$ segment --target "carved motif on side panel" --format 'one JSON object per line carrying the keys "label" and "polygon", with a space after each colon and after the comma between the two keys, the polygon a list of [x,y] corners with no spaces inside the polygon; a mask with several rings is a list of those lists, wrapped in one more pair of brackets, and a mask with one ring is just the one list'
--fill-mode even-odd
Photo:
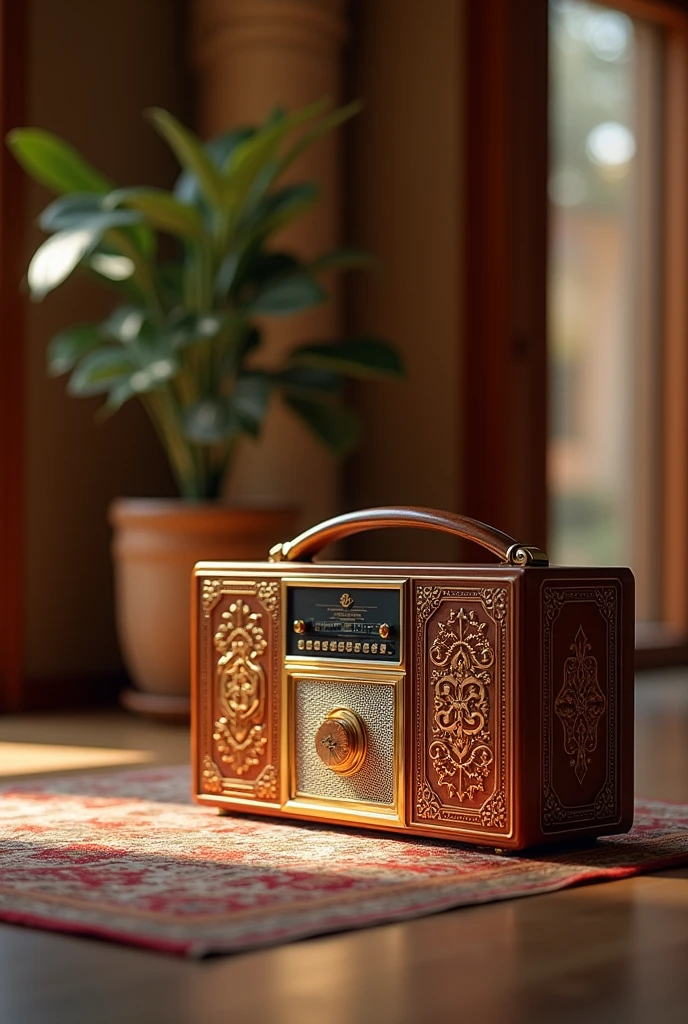
{"label": "carved motif on side panel", "polygon": [[222,778],[216,765],[207,753],[203,758],[203,767],[201,781],[201,789],[203,793],[218,794],[222,794]]}
{"label": "carved motif on side panel", "polygon": [[277,773],[273,765],[267,765],[263,770],[256,780],[254,789],[255,795],[258,799],[269,801],[276,801],[278,798]]}
{"label": "carved motif on side panel", "polygon": [[507,810],[505,797],[503,791],[499,790],[484,804],[481,810],[481,822],[486,828],[495,829],[502,829],[506,826],[507,820]]}
{"label": "carved motif on side panel", "polygon": [[[277,728],[268,733],[269,714],[275,724],[279,719],[279,687],[268,687],[265,659],[271,657],[272,678],[278,680],[278,620],[280,584],[277,580],[256,582],[249,580],[208,578],[201,582],[202,619],[200,642],[201,649],[200,702],[201,734],[214,749],[201,750],[201,792],[270,801],[278,800],[278,775],[274,765],[279,759]],[[211,614],[222,598],[229,599],[213,635]],[[270,649],[264,620],[266,611],[272,621]],[[214,718],[212,704],[214,693],[219,703],[220,715]],[[255,779],[244,778],[262,762],[263,767]],[[263,609],[252,607],[251,596],[258,597]]]}
{"label": "carved motif on side panel", "polygon": [[203,759],[203,768],[201,780],[201,792],[214,795],[234,796],[240,798],[256,798],[262,800],[275,802],[278,798],[278,784],[276,768],[272,765],[266,765],[254,782],[249,782],[227,778],[221,775],[218,767],[210,756],[206,754]]}
{"label": "carved motif on side panel", "polygon": [[214,724],[213,738],[222,762],[238,776],[243,775],[263,759],[268,740],[265,727],[266,676],[261,662],[267,643],[261,621],[263,615],[252,611],[242,598],[222,613],[222,621],[214,637],[215,648],[221,654],[216,667],[217,687],[222,715]]}
{"label": "carved motif on side panel", "polygon": [[485,608],[496,622],[501,622],[505,617],[507,613],[507,591],[503,588],[496,588],[494,589],[484,589],[480,591],[481,600]]}
{"label": "carved motif on side panel", "polygon": [[571,646],[574,655],[566,659],[564,666],[564,681],[555,701],[554,709],[563,726],[564,734],[564,749],[571,758],[570,764],[579,783],[582,784],[591,762],[591,757],[597,746],[598,723],[606,708],[606,699],[600,688],[598,680],[598,661],[591,652],[591,646],[581,625]]}
{"label": "carved motif on side panel", "polygon": [[222,585],[219,579],[212,578],[203,580],[201,596],[201,600],[205,615],[208,616],[219,601],[222,591]]}
{"label": "carved motif on side panel", "polygon": [[616,813],[616,799],[615,788],[612,782],[608,781],[596,798],[594,810],[595,818],[602,819],[613,817]]}
{"label": "carved motif on side panel", "polygon": [[259,599],[276,622],[277,620],[279,605],[279,600],[280,584],[276,581],[263,581],[258,584],[257,595]]}
{"label": "carved motif on side panel", "polygon": [[[576,824],[581,827],[601,821],[611,821],[618,816],[617,773],[616,769],[617,695],[618,686],[617,671],[619,635],[620,598],[617,585],[572,587],[552,585],[544,585],[542,597],[543,621],[542,708],[543,743],[542,766],[543,785],[541,815],[543,828],[552,833],[561,825],[565,830]],[[601,690],[598,676],[599,664],[584,629],[580,625],[570,645],[573,654],[565,660],[562,685],[554,696],[557,683],[552,655],[554,626],[564,606],[572,602],[593,603],[599,610],[607,626],[607,697]],[[554,742],[562,742],[578,782],[582,785],[598,743],[599,723],[607,712],[607,764],[606,781],[592,804],[571,807],[562,803],[554,787],[552,777],[552,752]]]}
{"label": "carved motif on side panel", "polygon": [[[416,815],[418,819],[493,831],[509,831],[509,818],[507,800],[507,685],[506,630],[508,610],[508,591],[505,587],[483,588],[462,588],[422,586],[416,590],[417,631],[416,636],[416,671],[419,679],[426,679],[425,693],[418,687],[416,697],[416,743],[414,752],[416,789]],[[428,647],[429,620],[445,601],[452,604],[438,624],[436,635]],[[426,775],[426,755],[430,759],[440,785],[454,803],[445,803]],[[489,774],[494,772],[495,786],[482,805],[471,807],[465,804],[483,791]],[[496,627],[497,657],[488,636],[488,623],[480,613],[481,609]],[[494,736],[488,727],[491,701],[496,729]],[[427,742],[424,724],[428,717],[431,723],[431,740]]]}
{"label": "carved motif on side panel", "polygon": [[432,722],[432,739],[428,751],[441,786],[445,786],[450,796],[462,801],[473,798],[477,791],[482,791],[494,759],[488,725],[490,706],[489,687],[492,681],[490,670],[494,663],[494,654],[485,634],[486,623],[478,621],[474,611],[461,608],[450,610],[447,620],[438,622],[438,633],[429,650],[430,661],[436,666],[431,675],[434,697],[434,712]]}
{"label": "carved motif on side panel", "polygon": [[417,588],[416,607],[419,621],[425,621],[439,605],[441,598],[442,592],[441,588],[426,586]]}
{"label": "carved motif on side panel", "polygon": [[434,819],[441,817],[442,811],[441,803],[439,799],[432,789],[426,784],[417,786],[416,805],[416,811],[419,818]]}
{"label": "carved motif on side panel", "polygon": [[566,809],[562,805],[551,786],[548,782],[544,787],[543,796],[543,820],[548,824],[558,823],[569,819]]}

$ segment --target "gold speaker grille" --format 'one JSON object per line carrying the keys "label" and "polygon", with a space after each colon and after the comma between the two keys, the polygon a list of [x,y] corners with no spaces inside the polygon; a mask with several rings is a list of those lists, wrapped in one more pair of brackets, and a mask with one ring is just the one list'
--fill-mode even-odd
{"label": "gold speaker grille", "polygon": [[[297,796],[305,795],[337,800],[361,801],[394,806],[394,757],[395,689],[393,685],[329,679],[300,679],[295,682],[294,702],[295,712],[296,782]],[[338,775],[325,766],[316,752],[315,737],[319,727],[329,712],[336,707],[348,707],[361,718],[365,726],[367,745],[366,757],[362,767],[355,775],[345,776]]]}

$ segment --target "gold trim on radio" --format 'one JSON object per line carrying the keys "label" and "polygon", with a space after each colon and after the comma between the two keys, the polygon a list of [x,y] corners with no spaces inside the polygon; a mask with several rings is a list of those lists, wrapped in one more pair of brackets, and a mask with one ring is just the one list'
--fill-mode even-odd
{"label": "gold trim on radio", "polygon": [[[282,809],[296,815],[300,813],[332,820],[357,821],[376,820],[405,824],[405,793],[404,760],[405,754],[404,717],[404,685],[406,658],[406,578],[392,577],[382,579],[375,575],[358,577],[337,576],[327,577],[303,575],[281,577],[281,626],[282,687],[280,796]],[[395,684],[394,770],[395,784],[395,805],[384,810],[371,803],[339,800],[325,801],[320,797],[303,794],[296,795],[295,774],[293,687],[289,681],[295,678],[315,678],[331,679],[377,681]],[[288,587],[351,588],[355,583],[356,589],[371,588],[399,591],[399,658],[386,663],[358,658],[286,655],[287,630],[291,624],[288,619]]]}
{"label": "gold trim on radio", "polygon": [[[352,822],[378,821],[393,824],[405,824],[404,684],[405,676],[397,670],[392,671],[387,667],[356,664],[341,665],[322,659],[311,659],[298,665],[291,662],[285,669],[283,682],[282,747],[282,780],[287,782],[287,793],[283,795],[283,809],[296,816],[300,813],[311,817]],[[393,768],[393,799],[391,804],[377,804],[372,801],[363,801],[334,797],[325,797],[297,791],[295,691],[295,684],[301,680],[317,684],[320,678],[323,682],[360,683],[372,686],[384,685],[394,687]]]}
{"label": "gold trim on radio", "polygon": [[331,710],[320,724],[314,738],[316,752],[322,763],[337,775],[346,776],[357,774],[361,770],[366,757],[368,744],[364,723],[356,712],[346,707],[338,707]]}
{"label": "gold trim on radio", "polygon": [[[282,632],[282,655],[289,664],[305,662],[309,665],[314,665],[321,660],[330,665],[353,664],[362,667],[374,666],[377,670],[386,666],[397,669],[405,667],[405,584],[407,580],[402,578],[358,577],[335,577],[330,578],[301,576],[282,577],[281,602]],[[347,659],[345,650],[330,654],[321,653],[321,657],[307,656],[287,653],[287,637],[290,631],[294,631],[295,623],[287,619],[288,605],[288,589],[291,587],[325,588],[332,589],[340,588],[345,591],[351,589],[397,590],[399,594],[399,637],[395,638],[398,644],[398,657],[385,662],[358,657]]]}

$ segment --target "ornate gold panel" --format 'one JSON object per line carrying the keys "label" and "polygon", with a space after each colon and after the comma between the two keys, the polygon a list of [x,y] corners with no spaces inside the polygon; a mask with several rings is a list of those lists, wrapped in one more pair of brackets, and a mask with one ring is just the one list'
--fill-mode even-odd
{"label": "ornate gold panel", "polygon": [[507,755],[511,726],[509,694],[507,627],[510,605],[510,587],[476,588],[417,585],[415,593],[416,619],[415,654],[417,679],[422,682],[416,689],[414,716],[414,823],[425,826],[463,828],[467,833],[486,830],[502,836],[511,832],[510,798],[511,771]]}
{"label": "ornate gold panel", "polygon": [[222,620],[214,637],[214,646],[221,655],[217,663],[216,684],[222,716],[214,723],[213,739],[216,751],[222,763],[234,774],[241,776],[264,759],[267,742],[265,731],[265,714],[266,680],[262,659],[267,643],[261,622],[263,614],[252,611],[242,597],[222,613]]}
{"label": "ornate gold panel", "polygon": [[230,796],[236,800],[261,800],[274,803],[279,801],[279,718],[278,613],[280,584],[278,580],[223,579],[210,577],[200,581],[202,616],[199,639],[199,691],[201,700],[199,730],[200,790],[205,793]]}
{"label": "ornate gold panel", "polygon": [[[347,679],[327,676],[304,675],[292,677],[294,720],[294,794],[296,798],[307,796],[336,801],[354,801],[394,807],[396,794],[395,761],[396,714],[398,677],[384,683],[370,683],[363,677]],[[352,775],[339,775],[327,767],[318,755],[314,741],[319,727],[331,710],[340,707],[351,709],[364,722],[368,745],[367,755],[359,771]]]}

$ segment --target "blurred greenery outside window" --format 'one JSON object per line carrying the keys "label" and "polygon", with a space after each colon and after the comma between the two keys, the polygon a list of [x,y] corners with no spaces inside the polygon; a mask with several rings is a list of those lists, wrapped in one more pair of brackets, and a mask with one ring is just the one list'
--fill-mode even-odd
{"label": "blurred greenery outside window", "polygon": [[661,579],[654,555],[661,511],[661,250],[662,102],[663,32],[659,27],[632,19],[620,10],[576,0],[550,0],[550,146],[549,367],[550,411],[548,448],[549,552],[552,561],[571,564],[630,564],[637,576],[637,618],[648,621],[661,618]]}

